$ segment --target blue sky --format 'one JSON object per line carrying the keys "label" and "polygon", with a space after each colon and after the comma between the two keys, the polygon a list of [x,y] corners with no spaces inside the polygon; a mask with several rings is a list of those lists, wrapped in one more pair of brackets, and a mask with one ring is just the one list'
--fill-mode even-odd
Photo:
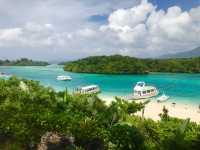
{"label": "blue sky", "polygon": [[159,9],[166,9],[168,8],[177,5],[175,6],[179,6],[184,10],[188,10],[194,7],[196,7],[200,4],[200,0],[149,0],[149,2],[151,2],[155,5],[157,5]]}
{"label": "blue sky", "polygon": [[90,16],[88,20],[89,21],[98,23],[103,24],[107,23],[107,20],[109,16],[109,14],[99,14],[91,16]]}
{"label": "blue sky", "polygon": [[1,18],[0,27],[0,59],[16,59],[22,57],[26,57],[34,59],[41,59],[53,61],[60,61],[71,60],[94,55],[107,55],[118,54],[139,57],[157,57],[164,54],[186,51],[194,48],[200,46],[200,0],[120,0],[47,0],[43,1],[39,0],[9,0],[0,0],[0,14]]}

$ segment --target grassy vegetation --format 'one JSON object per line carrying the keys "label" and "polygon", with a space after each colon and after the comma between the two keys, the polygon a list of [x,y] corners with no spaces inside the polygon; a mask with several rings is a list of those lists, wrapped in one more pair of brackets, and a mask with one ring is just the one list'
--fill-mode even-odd
{"label": "grassy vegetation", "polygon": [[200,73],[200,57],[196,58],[173,59],[140,59],[126,56],[114,55],[112,56],[98,56],[90,57],[82,59],[75,61],[65,63],[64,69],[65,71],[69,71],[83,73],[93,73],[118,74],[146,74],[150,72],[163,72],[184,73]]}
{"label": "grassy vegetation", "polygon": [[[187,120],[180,120],[169,116],[167,111],[164,109],[162,114],[160,115],[161,121],[156,122],[149,119],[146,119],[133,115],[138,111],[145,107],[144,103],[127,102],[118,98],[109,105],[107,105],[95,95],[90,96],[78,95],[72,95],[68,94],[67,90],[62,92],[57,92],[49,87],[44,87],[36,81],[22,80],[13,77],[8,80],[0,80],[0,149],[10,150],[24,150],[37,149],[37,146],[40,142],[41,137],[48,132],[53,132],[69,139],[73,138],[72,142],[61,140],[61,145],[55,142],[48,145],[49,148],[71,150],[102,150],[106,149],[111,150],[198,150],[200,146],[200,126]],[[62,147],[57,148],[58,145]]]}
{"label": "grassy vegetation", "polygon": [[26,58],[22,58],[18,60],[9,61],[11,60],[0,60],[0,66],[46,66],[49,64],[47,62],[41,61],[36,61],[30,60]]}

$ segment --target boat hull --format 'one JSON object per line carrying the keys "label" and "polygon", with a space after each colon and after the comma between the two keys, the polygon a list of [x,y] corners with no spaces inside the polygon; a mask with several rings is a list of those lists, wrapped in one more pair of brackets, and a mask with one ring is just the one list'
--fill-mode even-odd
{"label": "boat hull", "polygon": [[156,91],[156,92],[152,94],[139,96],[137,95],[132,94],[124,97],[121,97],[122,99],[127,100],[138,100],[147,99],[155,97],[159,94],[159,91]]}
{"label": "boat hull", "polygon": [[58,76],[56,79],[59,81],[68,81],[72,80],[72,78],[67,76]]}
{"label": "boat hull", "polygon": [[73,79],[56,79],[59,81],[71,81]]}
{"label": "boat hull", "polygon": [[152,94],[150,94],[139,96],[135,95],[137,96],[133,95],[133,99],[135,100],[139,99],[137,100],[142,99],[146,99],[154,97],[158,95],[160,93],[158,91]]}

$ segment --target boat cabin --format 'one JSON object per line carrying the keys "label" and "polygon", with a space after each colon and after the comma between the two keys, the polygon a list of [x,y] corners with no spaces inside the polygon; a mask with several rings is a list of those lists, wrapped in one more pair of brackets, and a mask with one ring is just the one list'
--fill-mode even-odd
{"label": "boat cabin", "polygon": [[88,85],[90,86],[79,87],[75,89],[75,93],[78,94],[93,94],[101,92],[100,91],[100,87],[97,85]]}

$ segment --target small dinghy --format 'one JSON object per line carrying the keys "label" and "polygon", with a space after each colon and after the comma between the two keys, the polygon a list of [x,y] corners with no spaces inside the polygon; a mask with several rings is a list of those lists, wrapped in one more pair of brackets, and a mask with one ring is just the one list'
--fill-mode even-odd
{"label": "small dinghy", "polygon": [[170,97],[164,94],[161,95],[161,96],[157,98],[157,102],[164,102],[168,100],[169,98]]}

